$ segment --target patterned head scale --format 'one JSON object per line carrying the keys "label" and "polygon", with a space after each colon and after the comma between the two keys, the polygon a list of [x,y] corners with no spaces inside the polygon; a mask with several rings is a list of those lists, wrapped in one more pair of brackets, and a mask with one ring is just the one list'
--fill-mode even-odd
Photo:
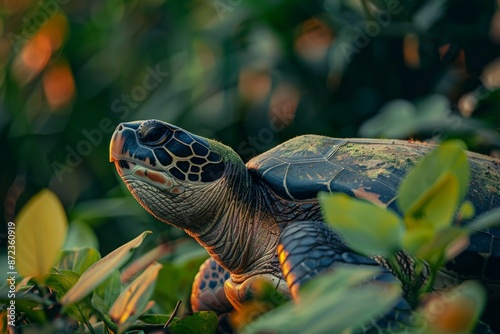
{"label": "patterned head scale", "polygon": [[204,138],[197,136],[170,124],[157,120],[148,120],[123,123],[117,127],[111,141],[110,148],[110,159],[114,162],[119,173],[125,180],[130,177],[135,177],[141,179],[147,183],[169,191],[174,194],[182,193],[188,184],[214,182],[222,176],[225,169],[225,163],[219,154],[211,150],[209,142]]}

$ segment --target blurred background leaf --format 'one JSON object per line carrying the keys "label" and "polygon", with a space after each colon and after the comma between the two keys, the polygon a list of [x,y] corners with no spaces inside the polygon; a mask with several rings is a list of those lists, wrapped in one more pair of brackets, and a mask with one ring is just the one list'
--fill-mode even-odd
{"label": "blurred background leaf", "polygon": [[35,195],[23,208],[20,212],[16,220],[16,237],[15,239],[17,246],[11,254],[13,254],[15,266],[9,265],[10,272],[16,269],[23,278],[31,277],[42,283],[57,259],[59,251],[64,243],[66,237],[67,227],[67,218],[61,203],[56,195],[48,189],[44,189]]}

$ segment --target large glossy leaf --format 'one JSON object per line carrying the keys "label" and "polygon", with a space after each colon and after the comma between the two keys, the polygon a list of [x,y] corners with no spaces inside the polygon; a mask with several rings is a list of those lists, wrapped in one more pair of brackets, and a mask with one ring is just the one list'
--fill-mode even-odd
{"label": "large glossy leaf", "polygon": [[57,268],[70,270],[75,272],[81,275],[94,263],[101,259],[100,253],[94,248],[84,247],[86,248],[82,248],[71,250],[63,250],[60,255],[58,263],[56,266]]}
{"label": "large glossy leaf", "polygon": [[[446,173],[450,173],[454,175],[458,182],[458,194],[457,198],[450,196],[450,201],[459,202],[466,196],[469,179],[469,166],[462,142],[454,140],[446,142],[424,157],[404,179],[401,184],[397,201],[399,206],[404,213],[419,211],[415,206],[424,203],[429,191],[435,191],[435,184],[441,181]],[[449,197],[446,195],[443,200]]]}
{"label": "large glossy leaf", "polygon": [[351,248],[366,255],[379,255],[386,256],[392,254],[401,248],[402,237],[404,230],[403,225],[398,216],[392,212],[367,202],[356,199],[344,194],[335,194],[319,193],[319,199],[325,219],[343,238]]}
{"label": "large glossy leaf", "polygon": [[121,293],[109,311],[110,318],[118,325],[119,332],[123,332],[128,327],[144,312],[149,302],[150,298],[153,293],[156,280],[159,271],[162,267],[162,265],[158,263],[152,264]]}
{"label": "large glossy leaf", "polygon": [[48,189],[44,189],[30,199],[20,212],[16,220],[16,261],[16,266],[20,275],[26,277],[33,276],[39,281],[43,280],[44,276],[50,272],[50,269],[56,260],[58,254],[63,245],[65,239],[67,227],[67,218],[63,207],[56,195]]}
{"label": "large glossy leaf", "polygon": [[203,311],[194,313],[183,318],[173,322],[171,326],[168,327],[169,332],[173,334],[191,334],[204,333],[211,334],[215,333],[217,329],[218,323],[217,315],[213,312],[209,311]]}
{"label": "large glossy leaf", "polygon": [[304,289],[299,291],[299,304],[288,303],[267,313],[243,329],[243,333],[261,333],[265,332],[280,333],[348,333],[353,329],[368,323],[375,317],[385,314],[402,294],[399,284],[372,284],[358,285],[371,277],[377,272],[372,269],[359,266],[345,266],[338,268],[311,281]]}
{"label": "large glossy leaf", "polygon": [[111,275],[113,274],[114,270],[123,265],[130,257],[132,250],[140,246],[145,236],[152,232],[146,231],[131,241],[115,250],[94,264],[85,271],[78,282],[60,301],[62,305],[68,305],[81,299],[88,295],[92,290],[98,286]]}

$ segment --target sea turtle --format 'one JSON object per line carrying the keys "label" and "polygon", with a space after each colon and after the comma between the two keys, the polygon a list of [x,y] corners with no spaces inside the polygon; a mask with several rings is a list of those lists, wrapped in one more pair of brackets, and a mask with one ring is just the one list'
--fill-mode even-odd
{"label": "sea turtle", "polygon": [[[194,310],[211,309],[223,314],[233,307],[238,308],[252,297],[257,279],[264,279],[288,296],[296,294],[297,287],[326,268],[339,263],[381,265],[386,269],[373,280],[389,281],[395,278],[385,263],[356,254],[347,248],[335,233],[324,224],[316,196],[320,191],[345,193],[398,211],[394,201],[400,181],[409,169],[434,146],[427,144],[396,140],[354,139],[338,139],[315,135],[303,135],[290,140],[244,163],[235,151],[219,142],[201,137],[173,125],[157,120],[147,120],[119,124],[111,138],[110,159],[130,191],[143,207],[158,219],[183,230],[198,241],[212,256],[202,266],[193,286],[191,301]],[[492,296],[497,299],[500,285],[500,228],[479,232],[472,236],[470,246],[447,267],[447,277],[456,280],[477,278],[488,284]],[[471,169],[471,183],[467,198],[474,204],[477,216],[500,205],[500,184],[499,161],[486,156],[468,152]],[[410,260],[401,255],[400,262],[404,274],[412,276],[405,262]],[[399,305],[405,309],[404,300]]]}

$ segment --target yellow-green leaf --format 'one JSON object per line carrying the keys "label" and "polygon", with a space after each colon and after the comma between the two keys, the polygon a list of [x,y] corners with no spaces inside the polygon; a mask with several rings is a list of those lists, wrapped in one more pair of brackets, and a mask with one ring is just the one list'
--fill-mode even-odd
{"label": "yellow-green leaf", "polygon": [[464,220],[471,219],[475,214],[475,208],[472,202],[468,201],[464,201],[461,206],[459,210],[459,214],[462,220]]}
{"label": "yellow-green leaf", "polygon": [[446,172],[416,201],[413,204],[407,211],[404,217],[404,221],[408,230],[414,229],[431,227],[437,231],[450,225],[458,203],[458,182],[454,173]]}
{"label": "yellow-green leaf", "polygon": [[92,298],[92,303],[101,313],[105,314],[109,314],[109,310],[112,305],[118,297],[122,290],[122,285],[120,279],[120,273],[117,268],[104,282],[93,291]]}
{"label": "yellow-green leaf", "polygon": [[403,238],[403,242],[404,248],[413,254],[419,259],[426,260],[429,264],[438,266],[442,265],[442,261],[449,260],[458,255],[468,244],[468,236],[464,229],[453,226],[449,226],[439,231],[435,232],[432,227],[424,227],[417,229],[407,231]]}
{"label": "yellow-green leaf", "polygon": [[394,213],[385,209],[364,201],[353,198],[345,194],[338,193],[334,194],[320,193],[319,198],[323,212],[323,215],[328,223],[335,228],[351,248],[366,255],[376,255],[387,256],[396,252],[401,248],[402,238],[404,227],[399,217]]}
{"label": "yellow-green leaf", "polygon": [[418,229],[408,230],[404,233],[403,238],[403,243],[404,249],[415,255],[416,255],[421,248],[425,245],[431,241],[434,235],[434,230],[430,227],[423,227]]}
{"label": "yellow-green leaf", "polygon": [[90,266],[96,262],[101,259],[100,253],[96,249],[89,247],[80,248],[71,250],[63,250],[60,254],[58,263],[57,268],[61,269],[65,269],[73,271],[80,275],[87,270]]}
{"label": "yellow-green leaf", "polygon": [[126,244],[115,250],[100,260],[96,262],[85,271],[81,276],[77,284],[69,291],[63,297],[60,302],[63,305],[69,305],[83,298],[107,278],[112,275],[115,269],[121,266],[130,258],[132,250],[140,246],[144,238],[148,234],[153,232],[150,231],[146,231]]}
{"label": "yellow-green leaf", "polygon": [[30,199],[20,212],[16,220],[17,268],[20,275],[25,277],[34,276],[40,283],[50,271],[64,242],[67,229],[67,218],[64,209],[57,196],[50,190],[44,189]]}
{"label": "yellow-green leaf", "polygon": [[[58,298],[66,293],[71,287],[75,285],[78,280],[80,276],[78,273],[68,270],[61,269],[56,273],[48,274],[45,284],[57,293]],[[65,312],[73,318],[81,322],[83,322],[90,317],[92,313],[91,302],[91,298],[85,298],[76,303],[68,306]]]}
{"label": "yellow-green leaf", "polygon": [[91,247],[99,250],[99,246],[97,238],[94,232],[91,227],[87,224],[83,222],[79,221],[72,221],[69,226],[68,233],[64,247],[64,249],[72,249],[86,247]]}
{"label": "yellow-green leaf", "polygon": [[400,186],[397,202],[402,211],[406,213],[414,207],[416,202],[422,202],[422,197],[426,197],[428,190],[434,187],[435,183],[442,179],[444,174],[449,173],[453,174],[458,181],[457,202],[461,202],[466,195],[469,181],[469,166],[466,154],[464,150],[465,146],[461,141],[453,140],[444,143],[423,158],[407,176],[405,177]]}
{"label": "yellow-green leaf", "polygon": [[287,303],[265,314],[242,329],[241,333],[249,334],[266,333],[341,333],[366,332],[358,329],[366,328],[374,318],[387,313],[401,297],[402,291],[400,284],[395,282],[383,283],[373,279],[375,273],[372,268],[362,265],[340,265],[333,270],[314,278],[299,290],[300,303]]}
{"label": "yellow-green leaf", "polygon": [[176,334],[201,333],[213,334],[217,332],[218,322],[217,313],[210,311],[199,311],[174,321],[168,328],[168,333]]}
{"label": "yellow-green leaf", "polygon": [[118,326],[120,332],[122,332],[140,316],[145,310],[151,296],[153,292],[157,276],[159,271],[162,267],[162,265],[156,262],[152,264],[138,277],[119,295],[109,312],[111,318]]}

